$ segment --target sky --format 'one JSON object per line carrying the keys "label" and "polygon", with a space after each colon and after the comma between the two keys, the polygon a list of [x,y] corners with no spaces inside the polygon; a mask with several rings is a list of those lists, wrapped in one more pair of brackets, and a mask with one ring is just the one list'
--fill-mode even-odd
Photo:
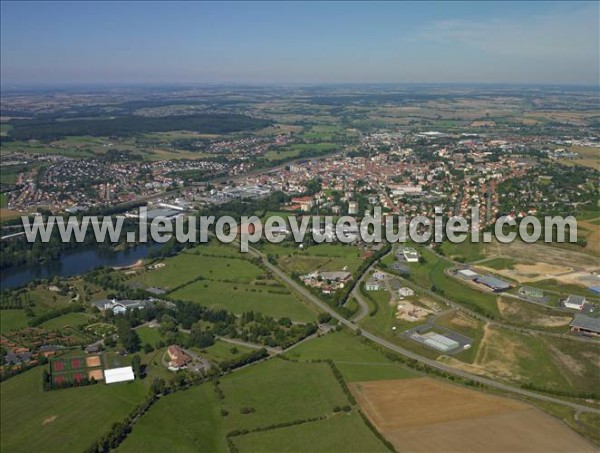
{"label": "sky", "polygon": [[0,72],[2,84],[253,83],[516,83],[599,85],[599,40],[600,8],[598,2],[228,2],[95,2],[1,1]]}

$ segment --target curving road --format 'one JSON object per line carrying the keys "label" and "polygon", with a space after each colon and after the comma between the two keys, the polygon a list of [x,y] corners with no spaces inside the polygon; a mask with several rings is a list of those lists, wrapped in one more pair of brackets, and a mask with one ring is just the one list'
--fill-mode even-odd
{"label": "curving road", "polygon": [[362,336],[388,349],[436,369],[459,377],[477,382],[496,389],[539,400],[567,406],[583,412],[590,412],[600,414],[600,409],[595,408],[546,395],[533,392],[517,387],[499,382],[464,371],[447,366],[432,359],[424,357],[388,341],[370,332],[363,329],[359,329],[355,324],[343,317],[328,305],[322,301],[305,288],[291,278],[281,270],[267,261],[260,252],[249,246],[249,253],[256,257],[260,258],[265,266],[289,286],[323,311],[328,313],[342,324],[353,331],[360,330]]}

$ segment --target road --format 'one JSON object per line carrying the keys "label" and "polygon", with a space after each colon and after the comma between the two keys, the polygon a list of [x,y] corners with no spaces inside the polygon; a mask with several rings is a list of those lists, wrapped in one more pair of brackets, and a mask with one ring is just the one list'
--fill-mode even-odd
{"label": "road", "polygon": [[[419,355],[386,340],[364,329],[360,329],[362,336],[376,343],[405,357],[413,359],[430,367],[461,378],[474,381],[492,388],[534,399],[570,407],[583,412],[590,412],[600,414],[600,409],[593,408],[588,406],[537,393],[489,379],[484,377],[450,367],[431,359]],[[321,310],[328,313],[346,327],[353,331],[360,330],[356,325],[342,316],[333,309],[291,278],[281,270],[267,261],[260,252],[249,246],[249,253],[261,259],[263,263],[269,270],[306,299],[315,305]]]}

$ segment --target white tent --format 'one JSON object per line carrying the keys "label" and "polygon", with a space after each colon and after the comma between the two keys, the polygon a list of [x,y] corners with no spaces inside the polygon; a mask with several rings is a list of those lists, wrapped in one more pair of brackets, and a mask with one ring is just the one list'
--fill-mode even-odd
{"label": "white tent", "polygon": [[108,384],[129,381],[134,380],[135,378],[132,367],[128,365],[128,367],[117,368],[104,370],[105,382]]}

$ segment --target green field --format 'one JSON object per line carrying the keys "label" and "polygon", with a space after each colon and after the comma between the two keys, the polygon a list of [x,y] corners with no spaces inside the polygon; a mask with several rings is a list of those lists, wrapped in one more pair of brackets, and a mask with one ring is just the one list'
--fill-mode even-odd
{"label": "green field", "polygon": [[217,398],[211,385],[205,384],[193,388],[160,398],[150,410],[134,427],[132,432],[116,451],[126,452],[138,452],[142,451],[155,452],[161,451],[168,452],[196,452],[200,451],[211,452],[227,452],[222,422]]}
{"label": "green field", "polygon": [[303,250],[274,244],[266,244],[261,248],[264,253],[277,256],[278,265],[289,273],[305,274],[315,270],[326,271],[339,271],[345,268],[350,272],[354,273],[364,261],[360,251],[357,247],[337,244],[323,244],[315,245]]}
{"label": "green field", "polygon": [[354,413],[350,414],[339,414],[328,419],[262,432],[253,433],[233,438],[234,445],[242,452],[298,452],[302,451],[323,452],[343,451],[348,452],[385,452],[389,451],[373,433],[367,428],[359,414]]}
{"label": "green field", "polygon": [[134,281],[138,281],[147,286],[156,286],[169,290],[198,278],[212,279],[237,282],[250,282],[257,277],[262,274],[262,270],[246,260],[230,258],[199,255],[189,252],[184,252],[175,257],[164,260],[165,267],[155,270],[149,270],[134,278]]}
{"label": "green field", "polygon": [[6,208],[8,204],[8,199],[6,194],[4,193],[0,193],[0,208]]}
{"label": "green field", "polygon": [[[230,413],[225,419],[226,430],[248,429],[323,415],[331,413],[334,407],[348,404],[348,400],[327,364],[323,363],[296,363],[278,359],[271,359],[257,366],[250,367],[222,378],[220,386],[225,396],[221,406]],[[241,414],[241,408],[252,408],[255,412],[248,414]]]}
{"label": "green field", "polygon": [[294,321],[309,322],[315,320],[315,313],[312,308],[304,304],[283,285],[269,277],[264,270],[247,260],[240,258],[240,252],[235,247],[212,244],[200,246],[171,258],[164,260],[165,267],[157,270],[149,270],[133,278],[132,282],[146,286],[158,286],[168,290],[176,289],[170,293],[171,298],[196,302],[211,308],[223,308],[238,314],[248,311],[256,311],[275,318],[288,317]]}
{"label": "green field", "polygon": [[20,329],[27,326],[28,319],[26,315],[24,310],[0,310],[0,333],[4,334],[5,333],[14,330]]}
{"label": "green field", "polygon": [[82,313],[68,313],[68,314],[49,320],[41,324],[41,327],[52,330],[57,330],[65,328],[66,326],[70,326],[75,328],[87,324],[94,319],[90,315]]}
{"label": "green field", "polygon": [[492,258],[494,259],[487,260],[483,262],[479,263],[482,267],[483,266],[498,270],[513,269],[515,264],[517,264],[517,261],[509,258]]}
{"label": "green field", "polygon": [[[214,362],[219,363],[223,361],[233,359],[252,351],[253,349],[243,346],[233,344],[217,339],[212,346],[203,349],[191,348],[204,357]],[[232,352],[233,348],[237,349],[237,353]]]}
{"label": "green field", "polygon": [[[287,317],[295,321],[308,322],[315,320],[315,313],[306,305],[301,302],[285,288],[250,285],[241,283],[231,283],[216,281],[204,280],[190,284],[170,294],[172,298],[193,301],[212,308],[223,308],[238,314],[248,311],[256,311],[276,318]],[[275,293],[269,291],[277,291]]]}
{"label": "green field", "polygon": [[143,326],[135,329],[139,336],[142,344],[148,343],[155,348],[157,347],[157,343],[161,340],[161,336],[160,332],[158,328],[154,328]]}
{"label": "green field", "polygon": [[355,336],[345,332],[334,332],[302,344],[285,353],[286,357],[302,361],[323,360],[333,360],[347,381],[351,382],[392,379],[398,379],[418,377],[418,374],[387,358],[383,354],[364,344]]}
{"label": "green field", "polygon": [[121,421],[139,404],[143,401],[148,389],[140,382],[106,385],[101,383],[89,386],[43,392],[41,384],[41,368],[37,367],[3,382],[0,386],[0,395],[1,403],[0,412],[2,420],[1,429],[0,444],[2,452],[49,451],[81,451],[109,430],[113,423]]}
{"label": "green field", "polygon": [[468,239],[460,243],[455,243],[448,241],[443,241],[440,247],[445,256],[457,261],[466,262],[470,262],[480,260],[485,258],[485,255],[483,251],[483,242],[473,243]]}

